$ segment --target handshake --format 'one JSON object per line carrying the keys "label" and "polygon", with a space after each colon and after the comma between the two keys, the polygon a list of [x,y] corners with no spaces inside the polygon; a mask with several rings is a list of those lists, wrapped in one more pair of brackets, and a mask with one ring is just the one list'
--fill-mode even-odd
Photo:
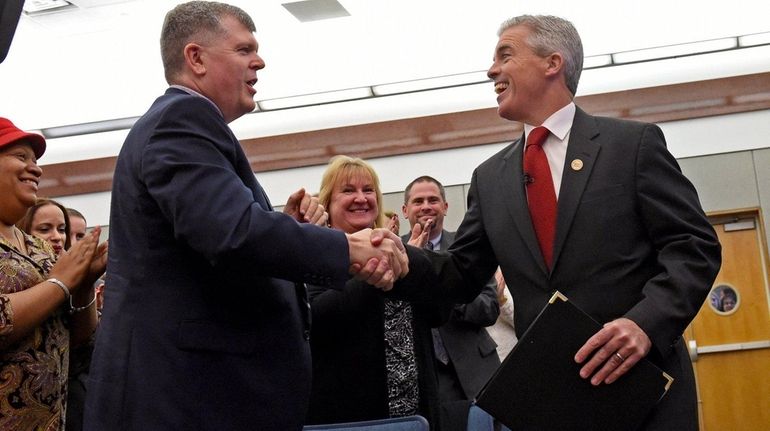
{"label": "handshake", "polygon": [[388,229],[381,228],[379,229],[366,229],[350,234],[346,234],[348,240],[351,265],[349,269],[350,274],[356,278],[385,291],[392,289],[393,285],[397,280],[406,276],[409,270],[409,260],[404,246],[400,238]]}
{"label": "handshake", "polygon": [[[356,278],[385,291],[392,289],[394,283],[408,273],[408,259],[405,248],[401,240],[396,234],[385,228],[377,229],[364,229],[351,234],[346,233],[349,247],[350,262],[349,273]],[[283,211],[301,223],[308,223],[323,226],[327,225],[329,221],[329,214],[316,196],[309,195],[304,188],[290,195]]]}

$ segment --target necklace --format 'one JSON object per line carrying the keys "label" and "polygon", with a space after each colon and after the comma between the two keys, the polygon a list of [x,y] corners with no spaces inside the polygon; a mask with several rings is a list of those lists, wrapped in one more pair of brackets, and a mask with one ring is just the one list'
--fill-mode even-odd
{"label": "necklace", "polygon": [[18,250],[23,252],[25,251],[24,246],[24,242],[23,235],[20,234],[19,229],[12,225],[11,229],[13,236],[10,238],[4,234],[0,233],[0,234],[5,240],[7,242]]}

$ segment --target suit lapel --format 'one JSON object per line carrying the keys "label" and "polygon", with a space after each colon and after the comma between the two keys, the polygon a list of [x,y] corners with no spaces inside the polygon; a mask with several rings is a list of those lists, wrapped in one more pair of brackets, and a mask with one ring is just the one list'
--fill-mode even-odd
{"label": "suit lapel", "polygon": [[448,250],[454,239],[454,233],[449,232],[444,229],[442,229],[442,234],[440,242],[440,251],[444,251]]}
{"label": "suit lapel", "polygon": [[228,126],[229,135],[235,148],[236,155],[234,163],[234,167],[239,175],[247,186],[252,190],[252,194],[256,202],[266,210],[273,211],[273,208],[266,193],[257,179],[255,174],[252,170],[247,158],[239,141],[232,131]]}
{"label": "suit lapel", "polygon": [[[587,183],[590,176],[601,146],[594,140],[599,134],[594,118],[577,108],[570,134],[558,202],[557,224],[554,242],[554,252],[553,261],[555,267],[557,262]],[[582,163],[582,168],[578,166]]]}
{"label": "suit lapel", "polygon": [[548,271],[537,240],[528,209],[524,181],[523,165],[523,158],[524,136],[522,135],[503,158],[498,173],[502,199],[516,227],[533,257],[543,272],[548,273]]}

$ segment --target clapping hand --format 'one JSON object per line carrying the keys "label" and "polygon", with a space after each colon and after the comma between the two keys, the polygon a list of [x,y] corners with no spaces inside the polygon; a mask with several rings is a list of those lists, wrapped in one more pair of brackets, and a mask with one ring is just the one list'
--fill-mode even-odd
{"label": "clapping hand", "polygon": [[324,226],[328,223],[328,214],[323,205],[321,205],[318,198],[306,192],[303,187],[296,192],[290,195],[283,210],[284,213],[289,215],[301,223],[308,223]]}

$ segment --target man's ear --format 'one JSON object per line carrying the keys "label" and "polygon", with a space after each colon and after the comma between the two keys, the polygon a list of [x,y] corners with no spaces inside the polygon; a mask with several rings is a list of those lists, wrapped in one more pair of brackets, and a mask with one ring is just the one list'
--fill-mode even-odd
{"label": "man's ear", "polygon": [[188,43],[183,50],[185,62],[188,67],[193,73],[197,75],[201,75],[206,73],[206,68],[203,63],[202,54],[202,47],[195,43]]}
{"label": "man's ear", "polygon": [[564,66],[564,59],[562,55],[558,52],[554,52],[545,58],[546,62],[546,76],[550,77],[560,74]]}

